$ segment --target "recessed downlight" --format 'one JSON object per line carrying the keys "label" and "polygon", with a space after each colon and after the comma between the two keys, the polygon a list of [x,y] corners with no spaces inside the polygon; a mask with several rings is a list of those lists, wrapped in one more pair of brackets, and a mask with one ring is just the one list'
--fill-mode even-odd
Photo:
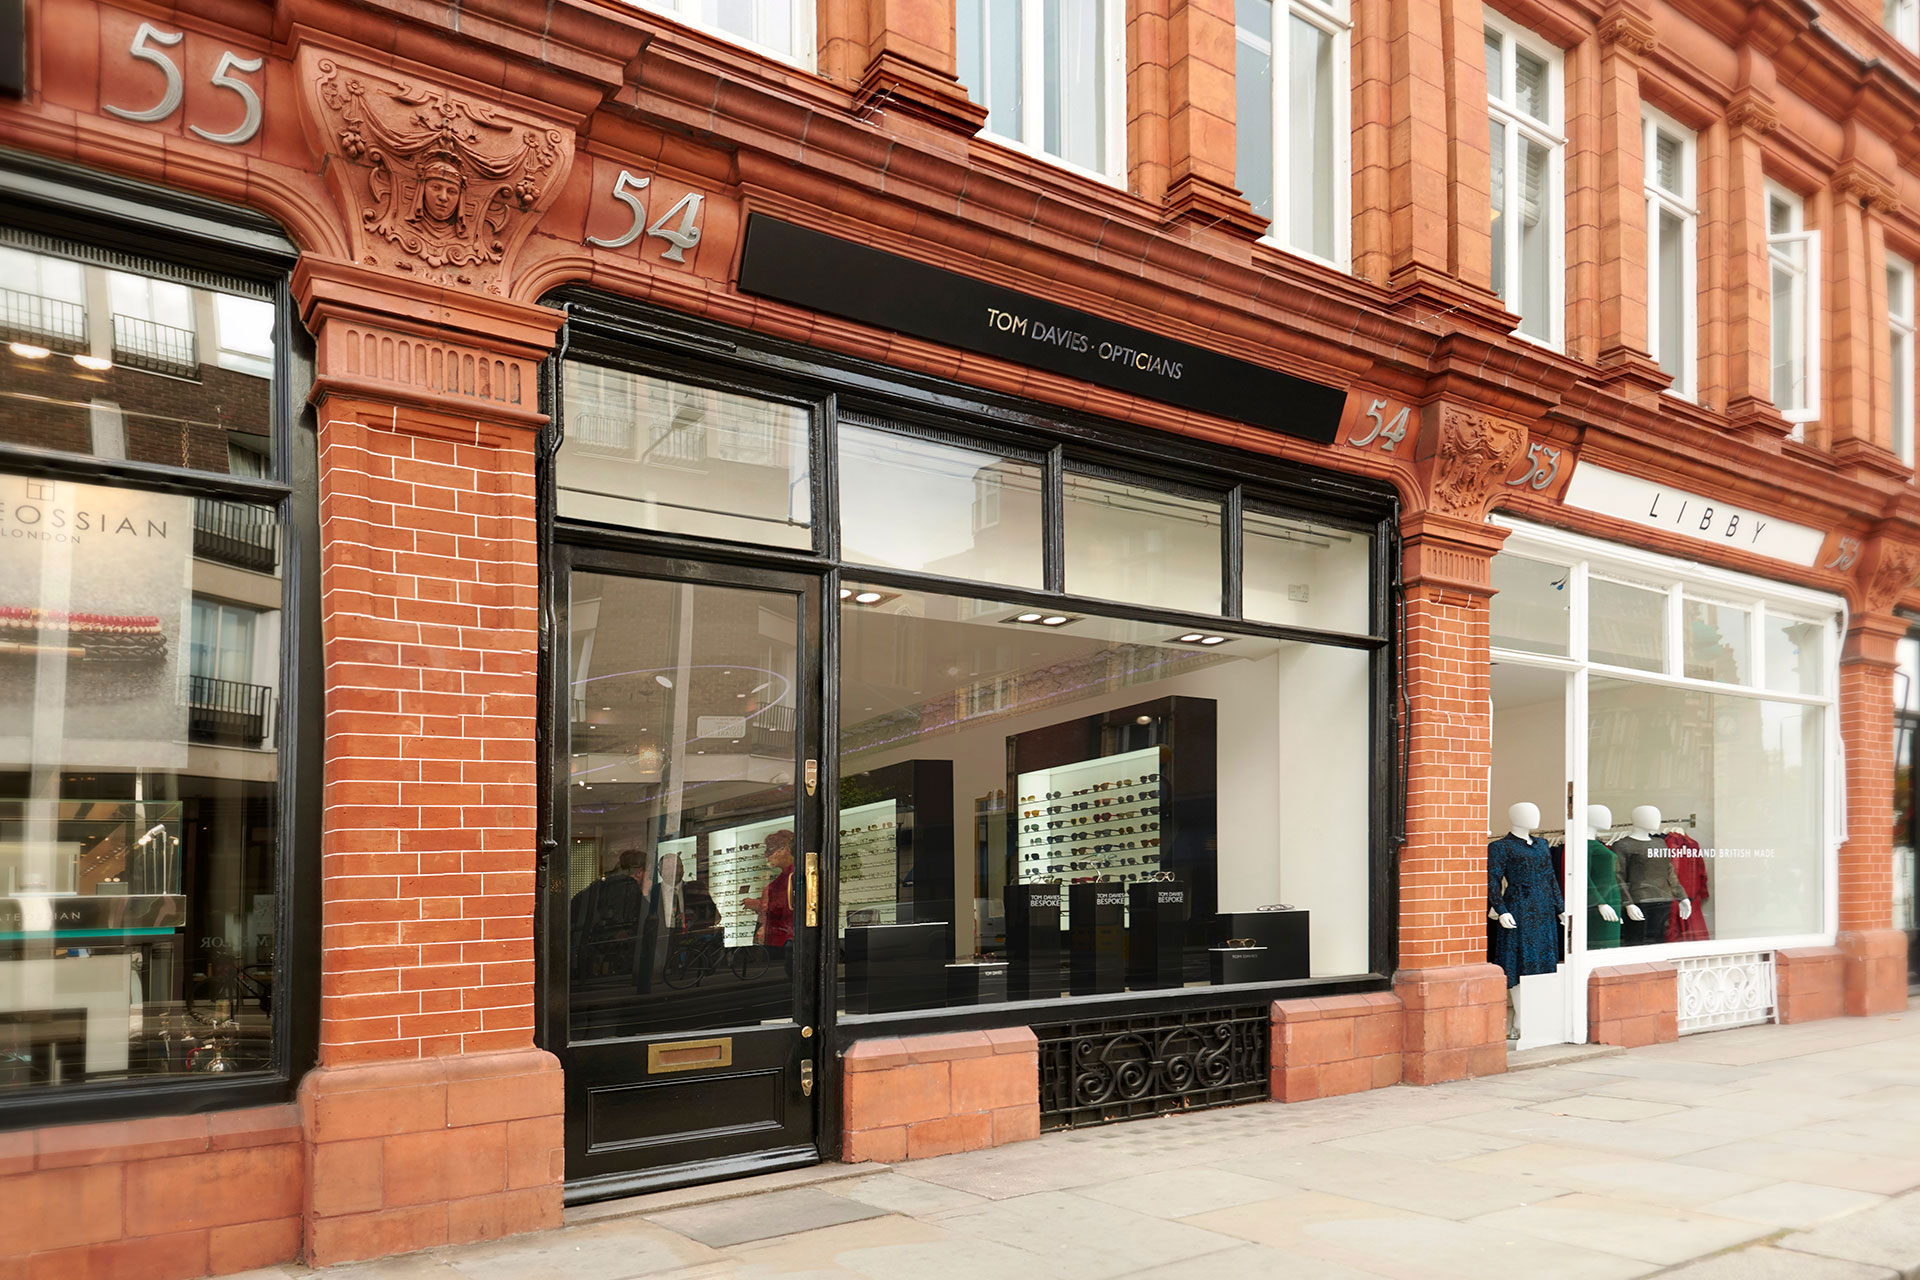
{"label": "recessed downlight", "polygon": [[9,343],[9,349],[14,355],[27,359],[46,359],[52,354],[51,350],[42,346],[20,342]]}
{"label": "recessed downlight", "polygon": [[841,600],[845,600],[849,598],[854,594],[852,589],[844,586],[839,588],[837,597]]}
{"label": "recessed downlight", "polygon": [[90,355],[74,355],[72,358],[76,364],[90,371],[101,372],[110,370],[114,367],[111,359]]}
{"label": "recessed downlight", "polygon": [[1200,644],[1208,646],[1212,646],[1221,644],[1225,642],[1226,637],[1220,636],[1206,636],[1201,639]]}
{"label": "recessed downlight", "polygon": [[1200,633],[1189,633],[1178,637],[1179,642],[1184,643],[1198,643],[1205,637]]}
{"label": "recessed downlight", "polygon": [[1170,639],[1167,643],[1211,647],[1225,643],[1230,637],[1194,631],[1182,634]]}
{"label": "recessed downlight", "polygon": [[1043,615],[1039,613],[1024,613],[1017,616],[1015,621],[1029,624],[1041,621]]}
{"label": "recessed downlight", "polygon": [[862,591],[853,596],[855,603],[866,605],[876,604],[884,598],[882,593],[875,591]]}
{"label": "recessed downlight", "polygon": [[1041,619],[1041,625],[1051,627],[1056,627],[1064,625],[1072,620],[1064,615],[1049,615]]}

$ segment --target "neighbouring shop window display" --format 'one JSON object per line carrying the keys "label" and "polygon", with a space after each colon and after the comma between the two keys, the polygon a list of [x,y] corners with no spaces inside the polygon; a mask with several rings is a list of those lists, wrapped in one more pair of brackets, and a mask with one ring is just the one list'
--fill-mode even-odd
{"label": "neighbouring shop window display", "polygon": [[[1514,587],[1493,598],[1494,722],[1493,813],[1537,803],[1544,814],[1534,838],[1551,847],[1568,906],[1579,908],[1585,950],[1806,938],[1829,930],[1828,877],[1833,849],[1831,812],[1837,601],[1790,587],[1530,530],[1515,534],[1494,563],[1493,581]],[[1568,648],[1541,624],[1548,615],[1540,582],[1551,571],[1573,617],[1587,616]],[[1497,922],[1501,878],[1490,864],[1490,916]],[[1564,553],[1564,571],[1535,553]]]}
{"label": "neighbouring shop window display", "polygon": [[[57,1086],[270,1068],[279,916],[285,513],[282,502],[245,500],[209,480],[203,493],[174,479],[166,490],[10,467],[0,453],[0,1095]],[[275,476],[275,307],[268,287],[38,238],[0,239],[0,363],[0,446],[187,469],[213,476]]]}

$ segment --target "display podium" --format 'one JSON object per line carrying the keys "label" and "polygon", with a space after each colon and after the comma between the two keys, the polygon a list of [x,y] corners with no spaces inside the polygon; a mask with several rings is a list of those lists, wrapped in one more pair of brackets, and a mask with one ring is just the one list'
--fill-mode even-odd
{"label": "display podium", "polygon": [[844,944],[846,1005],[848,1013],[879,1013],[931,1008],[947,1003],[946,967],[951,923],[943,920],[934,922],[847,927]]}
{"label": "display podium", "polygon": [[1225,914],[1216,918],[1210,932],[1210,942],[1217,949],[1230,939],[1250,939],[1257,945],[1258,955],[1234,958],[1231,972],[1244,975],[1225,979],[1215,976],[1214,983],[1293,980],[1311,977],[1309,912],[1300,908],[1280,911],[1262,911]]}
{"label": "display podium", "polygon": [[1128,885],[1127,986],[1136,990],[1176,988],[1184,984],[1185,937],[1188,919],[1189,895],[1186,885],[1178,881],[1157,881]]}
{"label": "display podium", "polygon": [[1055,999],[1061,994],[1061,929],[1062,889],[1057,883],[1008,884],[1004,892],[1007,954],[1009,962],[1007,998],[1011,1000]]}
{"label": "display podium", "polygon": [[1126,977],[1128,890],[1121,885],[1096,883],[1072,885],[1069,890],[1070,990],[1075,997],[1123,991]]}

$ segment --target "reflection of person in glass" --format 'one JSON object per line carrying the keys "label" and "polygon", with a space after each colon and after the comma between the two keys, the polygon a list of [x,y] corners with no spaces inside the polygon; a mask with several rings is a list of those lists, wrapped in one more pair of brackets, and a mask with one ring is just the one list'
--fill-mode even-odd
{"label": "reflection of person in glass", "polygon": [[756,940],[770,948],[787,948],[793,935],[792,874],[794,863],[792,848],[794,836],[792,831],[783,829],[769,834],[766,839],[766,862],[777,872],[762,896],[743,895],[743,905],[760,919]]}
{"label": "reflection of person in glass", "polygon": [[577,894],[570,905],[571,953],[575,978],[632,976],[644,986],[647,975],[644,935],[649,913],[648,856],[638,848],[621,851],[615,868]]}

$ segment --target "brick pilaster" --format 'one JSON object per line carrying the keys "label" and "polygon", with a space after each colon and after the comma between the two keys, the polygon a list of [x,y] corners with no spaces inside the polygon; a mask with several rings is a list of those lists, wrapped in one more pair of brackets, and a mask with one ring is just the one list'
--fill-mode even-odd
{"label": "brick pilaster", "polygon": [[[1264,234],[1267,228],[1236,187],[1236,38],[1233,0],[1165,0],[1164,39],[1168,112],[1166,124],[1166,200],[1173,215],[1210,225],[1221,222],[1251,237]],[[1130,7],[1143,36],[1141,50],[1151,48],[1153,2]],[[1285,68],[1276,64],[1274,74],[1277,84],[1284,84]],[[1276,9],[1274,22],[1286,21],[1284,13]],[[1136,189],[1150,197],[1144,181]]]}
{"label": "brick pilaster", "polygon": [[351,266],[306,259],[294,277],[304,319],[317,336],[316,391],[320,472],[322,654],[327,674],[322,821],[320,1066],[300,1086],[308,1156],[305,1257],[316,1266],[559,1224],[563,1091],[557,1060],[534,1047],[535,759],[538,554],[534,524],[535,359],[553,336],[557,313],[479,296],[462,302],[429,286],[385,280]]}
{"label": "brick pilaster", "polygon": [[1628,24],[1616,23],[1600,42],[1597,74],[1599,147],[1597,201],[1599,240],[1593,342],[1594,356],[1604,365],[1635,367],[1658,382],[1666,381],[1649,354],[1647,228],[1640,84],[1641,56],[1652,44]]}
{"label": "brick pilaster", "polygon": [[[1724,194],[1727,306],[1724,376],[1725,410],[1736,422],[1766,434],[1784,436],[1789,428],[1772,402],[1770,286],[1763,144],[1764,135],[1778,126],[1779,117],[1767,88],[1749,85],[1737,94],[1727,116],[1726,186]],[[1761,59],[1749,56],[1743,63],[1751,69],[1760,66]],[[1769,88],[1772,69],[1766,68]]]}

